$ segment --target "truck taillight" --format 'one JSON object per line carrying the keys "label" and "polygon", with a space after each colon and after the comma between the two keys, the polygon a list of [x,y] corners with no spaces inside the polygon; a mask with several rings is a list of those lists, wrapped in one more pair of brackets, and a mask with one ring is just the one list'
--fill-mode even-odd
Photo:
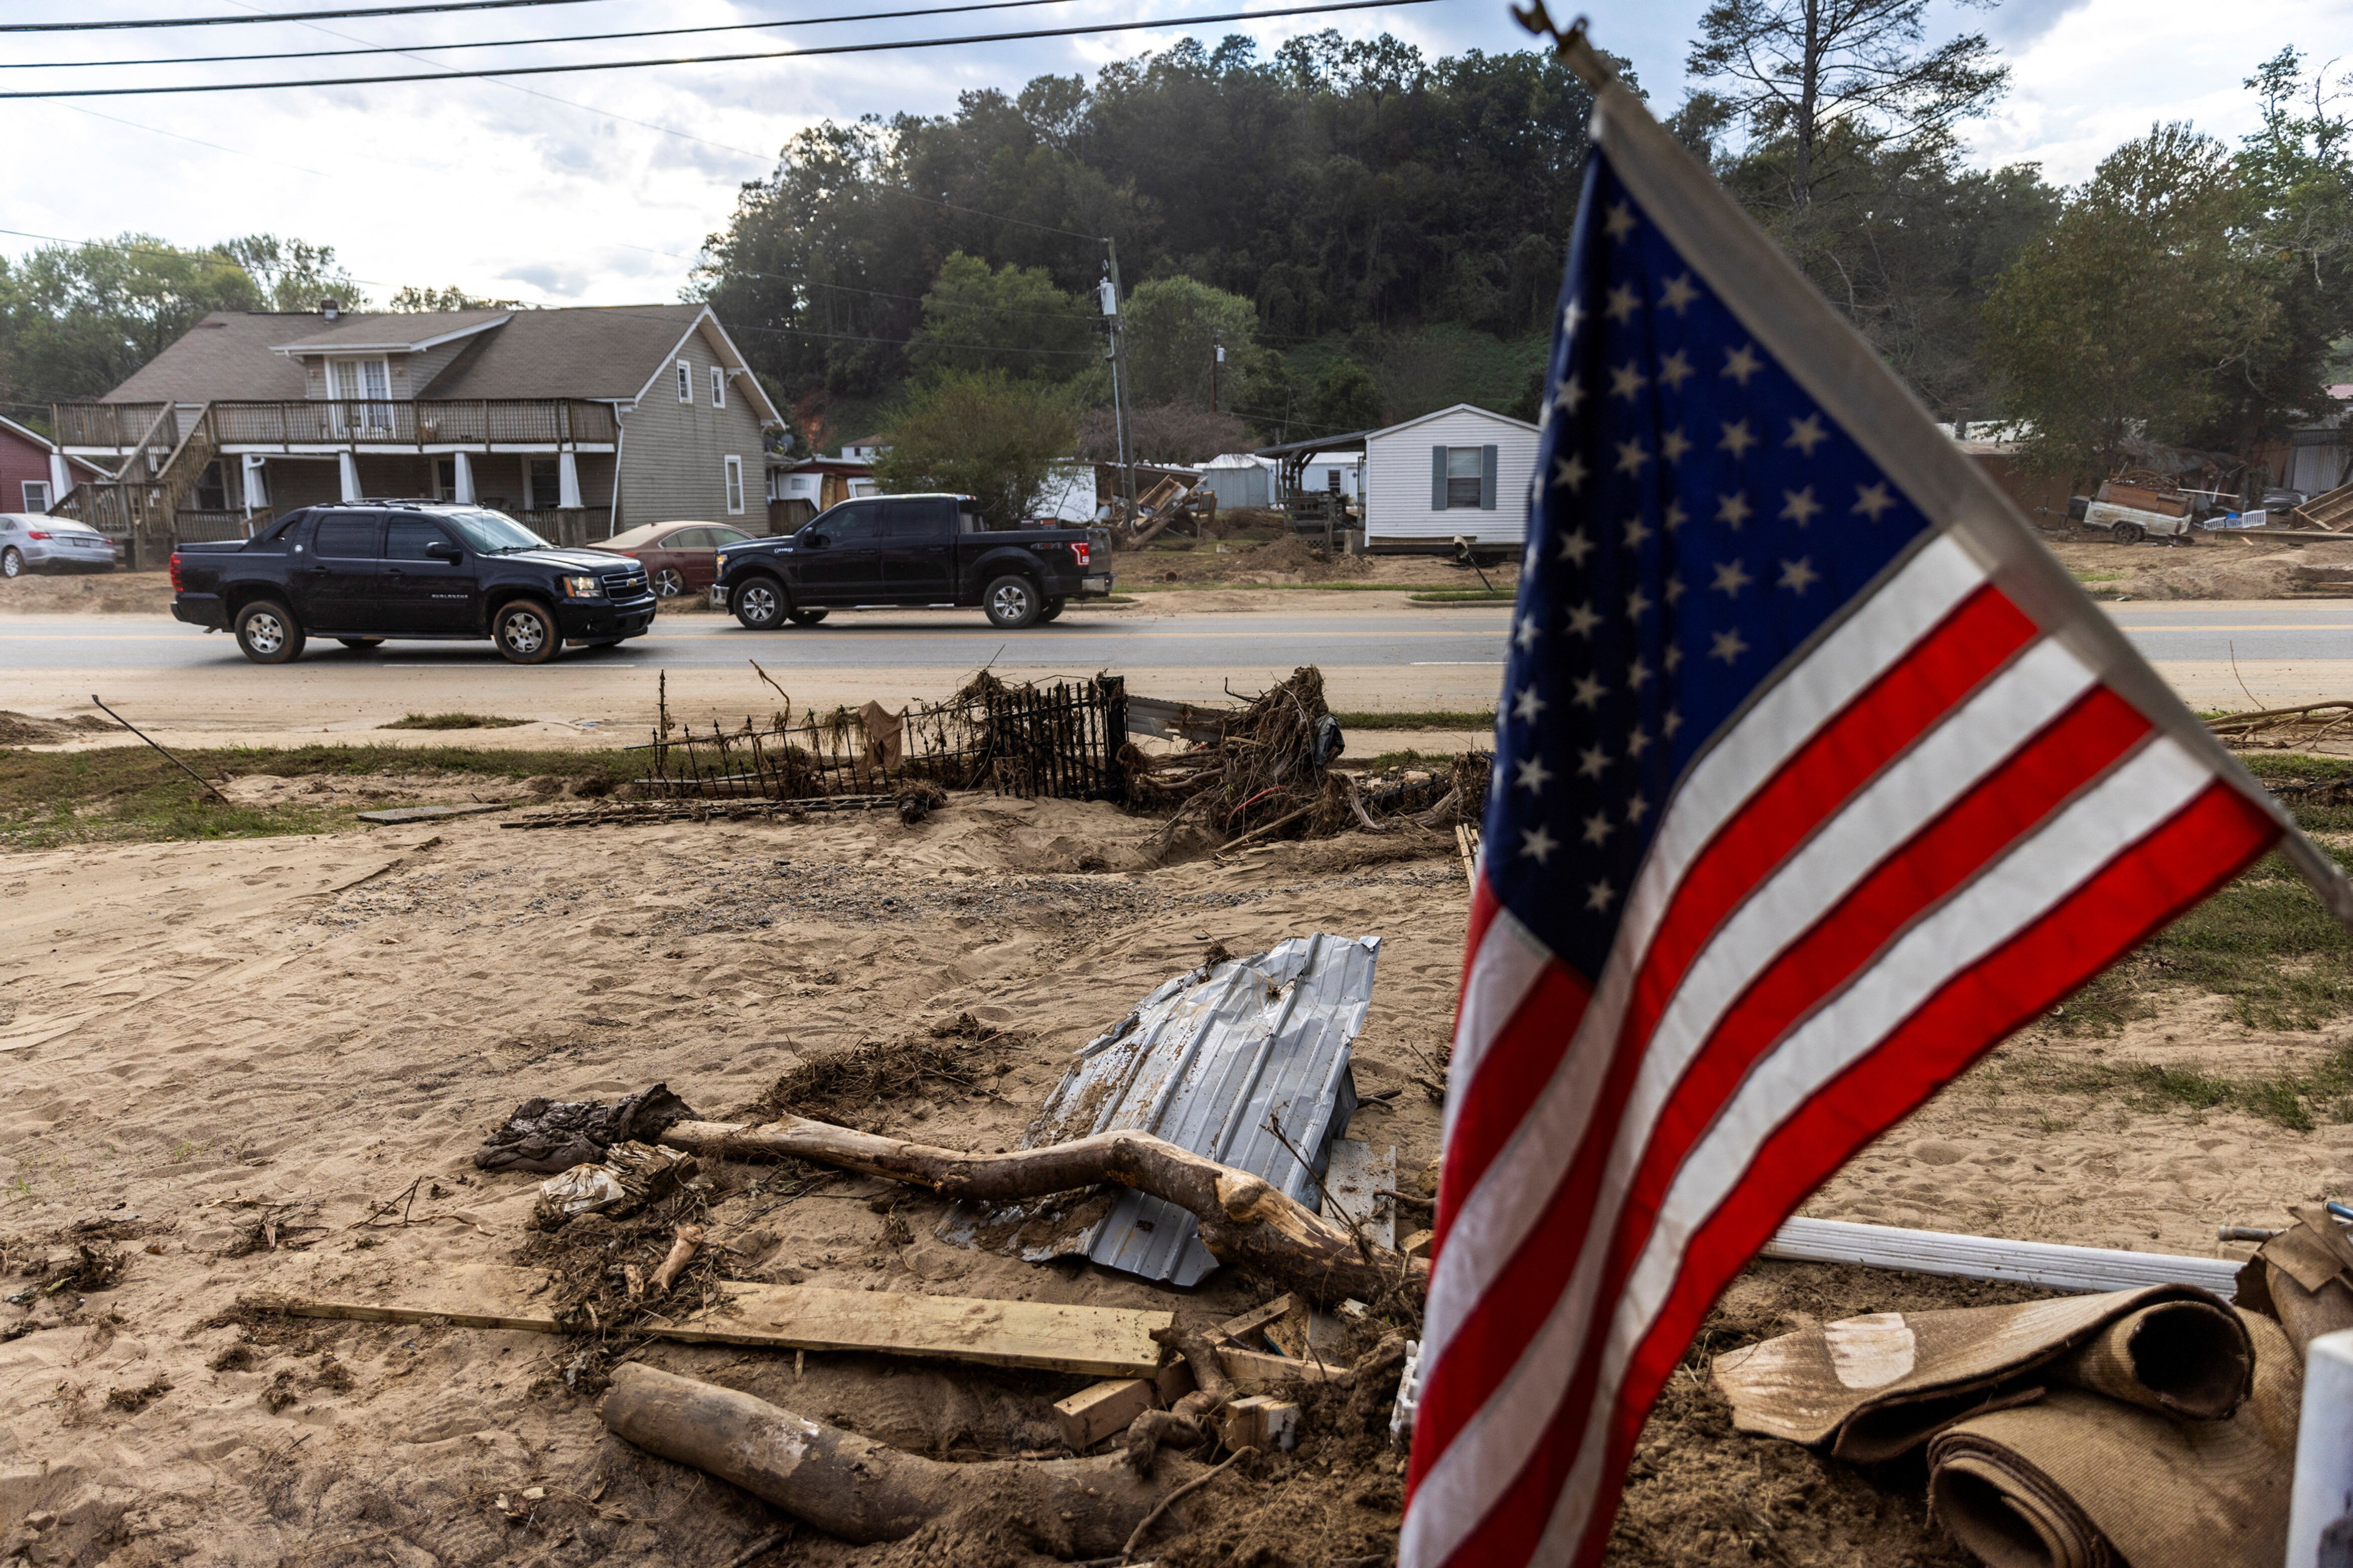
{"label": "truck taillight", "polygon": [[1083,568],[1089,565],[1091,561],[1091,544],[1086,542],[1072,542],[1070,546],[1077,565]]}
{"label": "truck taillight", "polygon": [[180,553],[175,551],[171,554],[169,562],[169,577],[172,587],[175,594],[182,591],[181,567],[182,563]]}

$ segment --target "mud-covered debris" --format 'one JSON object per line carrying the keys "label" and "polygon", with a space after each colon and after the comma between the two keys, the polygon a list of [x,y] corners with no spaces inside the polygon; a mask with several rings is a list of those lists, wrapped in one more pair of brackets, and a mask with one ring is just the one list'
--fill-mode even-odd
{"label": "mud-covered debris", "polygon": [[615,1102],[562,1102],[535,1098],[524,1101],[474,1154],[475,1165],[488,1171],[513,1170],[554,1174],[602,1160],[610,1145],[631,1142],[652,1143],[673,1121],[702,1120],[702,1115],[660,1082],[640,1093]]}
{"label": "mud-covered debris", "polygon": [[609,1220],[626,1218],[670,1195],[700,1169],[695,1158],[649,1143],[627,1142],[612,1145],[598,1163],[578,1164],[542,1184],[532,1220],[533,1228],[553,1232],[584,1215],[600,1215]]}

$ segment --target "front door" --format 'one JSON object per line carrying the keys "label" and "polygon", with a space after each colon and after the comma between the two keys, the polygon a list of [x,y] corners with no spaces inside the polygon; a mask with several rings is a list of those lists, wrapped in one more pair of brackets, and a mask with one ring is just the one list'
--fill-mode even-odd
{"label": "front door", "polygon": [[335,510],[323,515],[313,529],[305,561],[291,574],[298,602],[292,607],[305,629],[326,632],[376,630],[378,580],[382,561],[385,521],[381,512]]}
{"label": "front door", "polygon": [[945,497],[883,500],[881,563],[885,592],[893,601],[940,604],[954,602],[951,543],[956,521],[957,502]]}
{"label": "front door", "polygon": [[416,634],[462,634],[479,629],[476,558],[465,551],[455,563],[430,552],[438,545],[445,557],[458,542],[431,518],[395,513],[388,516],[381,603],[385,617],[379,629]]}
{"label": "front door", "polygon": [[873,603],[882,595],[880,564],[880,501],[860,501],[843,504],[821,515],[804,529],[794,552],[801,596],[821,604]]}

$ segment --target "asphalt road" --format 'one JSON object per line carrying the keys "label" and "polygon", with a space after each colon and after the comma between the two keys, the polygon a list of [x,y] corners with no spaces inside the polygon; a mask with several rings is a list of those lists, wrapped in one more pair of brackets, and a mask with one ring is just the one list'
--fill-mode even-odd
{"label": "asphalt road", "polygon": [[[820,670],[996,666],[1084,673],[1105,669],[1207,669],[1315,664],[1500,668],[1505,615],[1498,609],[1444,612],[1382,606],[1356,616],[1282,614],[1073,615],[1049,626],[1012,633],[994,629],[976,612],[839,614],[820,626],[754,634],[717,615],[664,617],[652,633],[614,648],[564,656],[621,669],[743,668],[747,656],[773,669]],[[253,668],[230,637],[176,623],[87,616],[0,617],[0,670],[237,670]],[[487,642],[394,642],[358,655],[324,637],[312,637],[301,659],[422,668],[504,666]]]}
{"label": "asphalt road", "polygon": [[[0,615],[0,708],[52,715],[90,711],[93,690],[160,732],[206,743],[283,743],[294,738],[376,730],[405,713],[470,712],[527,720],[532,727],[500,732],[513,743],[589,743],[649,723],[660,691],[674,717],[737,719],[775,706],[775,693],[750,668],[754,658],[801,708],[938,699],[984,664],[1012,679],[1073,677],[1114,669],[1146,694],[1204,702],[1265,688],[1303,664],[1321,667],[1333,707],[1345,710],[1481,710],[1496,700],[1508,616],[1499,607],[1436,611],[1334,594],[1313,605],[1081,612],[1029,632],[998,633],[974,613],[899,612],[837,616],[821,626],[755,635],[716,615],[667,616],[653,635],[615,649],[569,653],[544,668],[511,667],[483,643],[396,643],[358,653],[320,639],[292,666],[252,666],[229,638],[146,616]],[[2353,694],[2353,601],[2186,601],[2111,605],[2105,610],[2193,707],[2281,706]],[[1394,744],[1455,744],[1438,732]]]}

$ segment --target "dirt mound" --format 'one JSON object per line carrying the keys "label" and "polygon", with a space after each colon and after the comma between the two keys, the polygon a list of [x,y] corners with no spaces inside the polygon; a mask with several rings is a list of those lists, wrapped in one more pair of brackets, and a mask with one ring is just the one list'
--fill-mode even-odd
{"label": "dirt mound", "polygon": [[47,614],[67,613],[153,613],[168,616],[174,595],[167,574],[154,573],[79,574],[63,575],[28,574],[16,579],[0,579],[0,613]]}
{"label": "dirt mound", "polygon": [[79,715],[64,720],[50,720],[0,709],[0,744],[14,745],[50,744],[79,739],[91,733],[116,732],[116,724],[92,715]]}

